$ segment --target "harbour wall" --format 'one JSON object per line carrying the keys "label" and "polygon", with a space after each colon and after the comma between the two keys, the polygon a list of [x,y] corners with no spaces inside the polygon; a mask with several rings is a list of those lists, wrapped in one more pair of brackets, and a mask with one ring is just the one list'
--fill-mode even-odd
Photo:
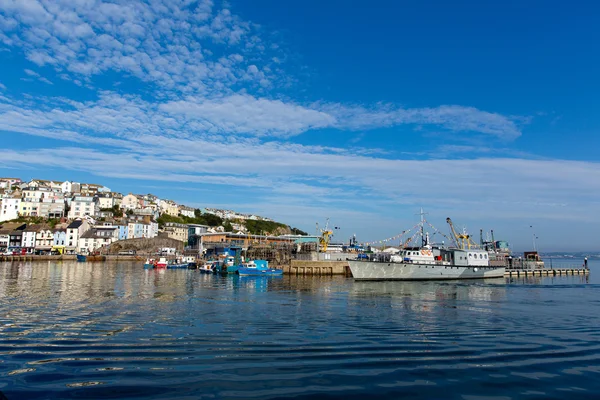
{"label": "harbour wall", "polygon": [[339,275],[350,276],[349,265],[347,261],[314,261],[292,260],[290,265],[283,266],[283,273],[289,275]]}

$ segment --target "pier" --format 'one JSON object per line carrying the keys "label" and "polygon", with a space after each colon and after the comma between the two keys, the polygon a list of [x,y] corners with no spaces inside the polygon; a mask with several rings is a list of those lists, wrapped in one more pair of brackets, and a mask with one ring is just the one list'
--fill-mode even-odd
{"label": "pier", "polygon": [[545,268],[540,269],[531,269],[527,270],[513,269],[507,269],[505,272],[505,277],[534,276],[555,276],[578,275],[589,275],[589,269],[581,268],[559,268],[555,269]]}

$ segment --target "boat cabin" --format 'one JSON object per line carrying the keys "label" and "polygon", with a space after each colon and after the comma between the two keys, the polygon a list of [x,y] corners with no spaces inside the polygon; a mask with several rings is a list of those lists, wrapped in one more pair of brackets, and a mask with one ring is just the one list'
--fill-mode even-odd
{"label": "boat cabin", "polygon": [[454,265],[459,266],[489,266],[489,255],[487,251],[479,249],[451,249],[449,250],[452,254]]}

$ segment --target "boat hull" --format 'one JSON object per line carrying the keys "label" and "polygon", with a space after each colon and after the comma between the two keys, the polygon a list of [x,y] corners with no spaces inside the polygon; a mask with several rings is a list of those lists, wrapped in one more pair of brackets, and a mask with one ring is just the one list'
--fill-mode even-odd
{"label": "boat hull", "polygon": [[85,262],[87,261],[87,257],[84,255],[77,254],[76,257],[77,257],[77,261],[80,262]]}
{"label": "boat hull", "polygon": [[376,281],[399,280],[409,281],[412,280],[446,280],[469,279],[497,278],[504,277],[505,268],[493,266],[461,266],[414,264],[387,262],[357,261],[349,261],[350,269],[355,280],[359,280],[364,281],[369,280]]}
{"label": "boat hull", "polygon": [[186,263],[182,264],[170,264],[165,267],[168,269],[188,269],[188,264]]}
{"label": "boat hull", "polygon": [[240,267],[237,272],[241,276],[280,276],[284,275],[282,270],[274,269],[266,269],[248,268]]}

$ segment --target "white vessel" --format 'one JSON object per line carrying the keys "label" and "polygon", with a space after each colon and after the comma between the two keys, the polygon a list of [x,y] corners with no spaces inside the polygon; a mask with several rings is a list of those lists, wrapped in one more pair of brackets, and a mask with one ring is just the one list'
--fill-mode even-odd
{"label": "white vessel", "polygon": [[456,248],[447,248],[429,244],[429,235],[424,233],[424,225],[425,221],[422,216],[420,225],[421,246],[406,247],[397,254],[393,255],[385,254],[378,254],[367,260],[349,260],[350,269],[355,280],[436,280],[496,278],[504,277],[505,266],[490,265],[489,252],[478,247],[467,234],[456,234],[450,218],[446,219],[451,228]]}

